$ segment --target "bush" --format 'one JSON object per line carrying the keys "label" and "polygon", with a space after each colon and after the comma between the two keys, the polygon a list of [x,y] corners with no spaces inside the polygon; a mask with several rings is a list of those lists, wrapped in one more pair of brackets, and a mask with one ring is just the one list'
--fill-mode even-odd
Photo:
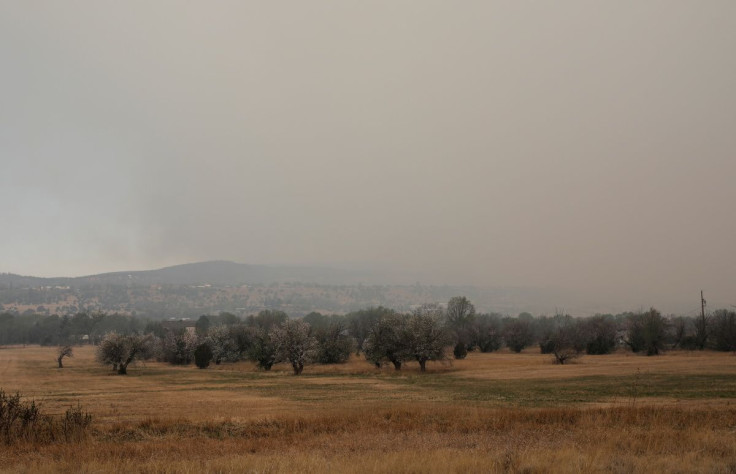
{"label": "bush", "polygon": [[213,357],[213,353],[211,349],[208,344],[205,343],[198,345],[194,352],[194,359],[195,363],[198,368],[203,369],[208,367]]}
{"label": "bush", "polygon": [[82,411],[81,406],[72,407],[68,409],[63,417],[56,417],[42,413],[38,405],[33,401],[27,402],[22,400],[20,394],[10,395],[0,389],[0,441],[7,445],[22,441],[36,443],[65,442],[78,441],[83,439],[92,420],[91,415]]}
{"label": "bush", "polygon": [[550,337],[544,340],[539,342],[540,349],[540,353],[543,354],[551,354],[554,352],[555,348],[555,343],[552,337],[550,335]]}
{"label": "bush", "polygon": [[463,342],[459,342],[454,346],[453,353],[454,357],[459,360],[462,359],[466,358],[468,352],[467,349],[466,344],[462,343]]}

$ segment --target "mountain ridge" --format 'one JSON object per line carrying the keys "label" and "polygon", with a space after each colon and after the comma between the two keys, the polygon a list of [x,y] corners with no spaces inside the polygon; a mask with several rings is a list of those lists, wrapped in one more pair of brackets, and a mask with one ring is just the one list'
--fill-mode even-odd
{"label": "mountain ridge", "polygon": [[320,266],[278,265],[265,265],[238,263],[225,260],[206,261],[180,264],[148,270],[116,271],[73,277],[41,277],[8,273],[0,273],[0,285],[5,286],[9,285],[34,288],[48,286],[80,286],[100,284],[122,284],[133,283],[141,285],[149,284],[172,285],[193,285],[204,284],[236,286],[246,284],[264,284],[294,282],[317,284],[353,284],[361,282],[368,283],[377,279],[376,275],[363,271],[338,269]]}

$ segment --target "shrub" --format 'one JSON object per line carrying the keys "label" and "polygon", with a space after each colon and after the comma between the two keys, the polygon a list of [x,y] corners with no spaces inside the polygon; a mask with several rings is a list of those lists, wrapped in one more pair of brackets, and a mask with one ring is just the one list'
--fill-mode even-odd
{"label": "shrub", "polygon": [[213,353],[209,345],[205,343],[198,345],[194,352],[194,359],[195,363],[198,368],[203,369],[208,367],[213,357]]}
{"label": "shrub", "polygon": [[549,337],[539,342],[540,349],[540,353],[543,354],[552,354],[554,350],[555,346],[552,336],[549,336]]}
{"label": "shrub", "polygon": [[81,406],[70,407],[62,418],[42,413],[38,405],[33,401],[28,402],[23,400],[19,394],[10,395],[0,389],[0,440],[6,445],[21,441],[26,442],[39,443],[80,441],[85,435],[92,420],[91,415],[82,411]]}
{"label": "shrub", "polygon": [[462,343],[463,342],[459,342],[454,346],[453,353],[455,359],[462,359],[466,358],[468,352],[467,349],[466,344]]}

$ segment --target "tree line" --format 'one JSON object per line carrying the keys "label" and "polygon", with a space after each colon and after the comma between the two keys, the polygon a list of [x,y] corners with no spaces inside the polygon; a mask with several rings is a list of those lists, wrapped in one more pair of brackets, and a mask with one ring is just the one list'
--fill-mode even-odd
{"label": "tree line", "polygon": [[339,363],[347,361],[351,353],[360,354],[377,367],[387,364],[399,370],[406,361],[415,361],[425,371],[427,362],[464,358],[469,351],[491,352],[506,347],[515,353],[536,345],[542,353],[553,354],[555,362],[564,363],[583,354],[606,354],[623,347],[638,353],[655,355],[666,349],[710,349],[736,352],[736,312],[723,309],[696,317],[664,316],[654,308],[644,311],[576,318],[560,312],[552,316],[534,316],[526,312],[513,317],[493,313],[478,313],[468,298],[452,297],[446,305],[426,304],[406,313],[378,306],[342,315],[309,314],[300,319],[291,319],[282,311],[267,310],[242,318],[229,313],[199,317],[193,330],[174,326],[165,321],[155,321],[116,314],[90,313],[56,316],[0,314],[0,345],[21,343],[64,346],[85,343],[97,345],[103,353],[99,359],[124,372],[131,361],[140,358],[155,359],[175,364],[196,364],[200,366],[243,360],[253,361],[264,371],[279,362],[289,362],[297,375],[310,363]]}
{"label": "tree line", "polygon": [[445,305],[423,305],[408,313],[400,313],[384,307],[371,308],[344,315],[324,315],[314,312],[300,319],[289,319],[285,312],[268,310],[241,319],[228,314],[199,317],[194,330],[165,328],[163,323],[148,324],[147,331],[135,334],[109,333],[102,341],[98,350],[98,359],[123,374],[132,360],[147,358],[182,365],[194,363],[201,368],[214,364],[244,360],[252,361],[263,371],[280,362],[289,363],[297,376],[308,363],[332,364],[346,362],[353,352],[377,367],[388,365],[399,371],[405,362],[415,361],[424,372],[428,362],[465,358],[469,351],[492,352],[505,347],[517,353],[530,346],[538,346],[540,352],[553,355],[554,362],[562,364],[583,354],[608,354],[621,347],[648,355],[656,355],[667,349],[712,349],[736,352],[736,311],[720,310],[702,318],[666,317],[653,308],[647,311],[577,318],[562,313],[537,317],[524,313],[516,317],[477,313],[472,303],[464,297],[454,297]]}

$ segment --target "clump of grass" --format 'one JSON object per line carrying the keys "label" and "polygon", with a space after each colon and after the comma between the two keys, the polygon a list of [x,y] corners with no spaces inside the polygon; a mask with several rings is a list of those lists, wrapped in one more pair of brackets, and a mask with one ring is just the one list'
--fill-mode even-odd
{"label": "clump of grass", "polygon": [[0,441],[7,445],[19,442],[46,443],[63,441],[68,442],[81,440],[85,438],[92,419],[91,415],[83,411],[80,405],[67,409],[64,415],[60,417],[42,413],[35,401],[24,401],[18,393],[11,395],[0,389]]}

